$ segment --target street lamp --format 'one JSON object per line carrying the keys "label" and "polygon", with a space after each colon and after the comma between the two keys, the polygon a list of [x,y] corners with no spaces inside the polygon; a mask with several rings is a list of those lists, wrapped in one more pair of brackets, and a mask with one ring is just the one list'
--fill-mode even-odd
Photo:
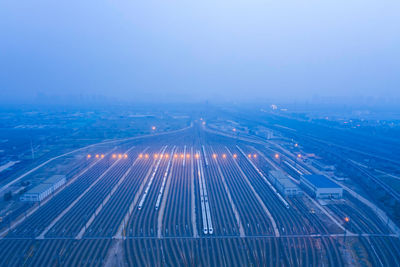
{"label": "street lamp", "polygon": [[[346,216],[344,219],[345,223],[345,224],[349,224],[350,220],[350,218]],[[346,242],[347,230],[345,226],[344,237],[344,244]]]}

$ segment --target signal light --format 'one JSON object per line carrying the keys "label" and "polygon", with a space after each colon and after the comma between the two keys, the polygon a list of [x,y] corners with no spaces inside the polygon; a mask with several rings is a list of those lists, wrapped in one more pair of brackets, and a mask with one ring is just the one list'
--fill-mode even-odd
{"label": "signal light", "polygon": [[301,158],[301,154],[298,154],[297,157],[300,158]]}
{"label": "signal light", "polygon": [[146,159],[150,157],[149,156],[148,154],[145,154],[145,157]]}
{"label": "signal light", "polygon": [[225,158],[226,158],[226,154],[223,154],[222,157]]}
{"label": "signal light", "polygon": [[232,155],[234,156],[232,157],[237,158],[237,155],[235,154]]}
{"label": "signal light", "polygon": [[186,157],[189,158],[190,158],[190,154],[187,154]]}
{"label": "signal light", "polygon": [[195,157],[197,160],[199,158],[199,154],[196,154]]}
{"label": "signal light", "polygon": [[176,154],[174,154],[174,158],[177,158],[179,156]]}
{"label": "signal light", "polygon": [[218,157],[217,156],[216,154],[213,154],[213,157],[214,159]]}
{"label": "signal light", "polygon": [[113,158],[115,159],[117,156],[116,154],[113,154],[112,157]]}
{"label": "signal light", "polygon": [[104,158],[104,154],[101,154],[101,158]]}
{"label": "signal light", "polygon": [[120,160],[122,158],[122,154],[119,154],[118,157]]}
{"label": "signal light", "polygon": [[255,154],[254,153],[253,158],[257,158],[257,155]]}
{"label": "signal light", "polygon": [[154,157],[157,158],[158,158],[158,154],[155,154]]}
{"label": "signal light", "polygon": [[184,155],[182,154],[179,156],[182,158],[184,158]]}
{"label": "signal light", "polygon": [[91,155],[89,154],[88,153],[87,158],[91,158]]}
{"label": "signal light", "polygon": [[346,217],[344,218],[345,222],[349,222],[350,221],[349,217]]}
{"label": "signal light", "polygon": [[139,158],[143,158],[143,155],[141,154],[139,154]]}
{"label": "signal light", "polygon": [[161,153],[160,158],[163,158],[163,154],[162,155]]}
{"label": "signal light", "polygon": [[124,157],[125,159],[129,157],[128,156],[127,154],[124,154]]}
{"label": "signal light", "polygon": [[165,157],[168,158],[169,156],[170,155],[166,154]]}
{"label": "signal light", "polygon": [[248,157],[251,158],[251,154],[248,154]]}
{"label": "signal light", "polygon": [[275,154],[275,158],[278,159],[279,158],[279,154]]}
{"label": "signal light", "polygon": [[97,153],[95,157],[98,158],[99,158],[99,155]]}

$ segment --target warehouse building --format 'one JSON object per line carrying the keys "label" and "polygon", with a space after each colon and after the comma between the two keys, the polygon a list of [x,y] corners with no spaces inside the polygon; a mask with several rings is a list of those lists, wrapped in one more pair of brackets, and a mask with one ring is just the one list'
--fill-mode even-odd
{"label": "warehouse building", "polygon": [[324,199],[329,198],[333,198],[337,199],[343,197],[343,188],[341,187],[337,184],[329,179],[325,176],[321,175],[303,175],[301,178],[301,184],[305,186],[314,196],[315,198]]}
{"label": "warehouse building", "polygon": [[300,188],[295,184],[281,171],[270,171],[269,174],[269,178],[272,183],[277,190],[283,195],[288,196],[293,196],[302,194],[302,192]]}
{"label": "warehouse building", "polygon": [[64,175],[53,175],[40,184],[23,194],[20,199],[21,201],[36,202],[42,201],[44,199],[64,184],[66,183],[66,176]]}

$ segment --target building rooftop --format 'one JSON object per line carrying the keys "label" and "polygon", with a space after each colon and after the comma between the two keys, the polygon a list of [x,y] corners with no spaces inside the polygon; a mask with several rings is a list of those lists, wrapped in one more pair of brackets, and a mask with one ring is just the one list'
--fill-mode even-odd
{"label": "building rooftop", "polygon": [[286,179],[280,179],[278,180],[280,184],[281,184],[286,188],[297,188],[297,184],[296,186],[289,178],[284,178]]}
{"label": "building rooftop", "polygon": [[47,190],[51,187],[52,187],[52,184],[46,183],[47,184],[42,183],[44,184],[40,184],[29,190],[24,194],[39,194]]}
{"label": "building rooftop", "polygon": [[326,177],[322,175],[303,175],[304,180],[305,179],[316,187],[319,188],[341,188],[339,185],[334,182],[330,180]]}
{"label": "building rooftop", "polygon": [[286,175],[281,171],[271,170],[273,171],[269,171],[269,174],[274,177],[274,178],[279,180],[284,179],[288,179]]}
{"label": "building rooftop", "polygon": [[66,176],[64,175],[54,175],[52,176],[44,181],[43,180],[43,184],[54,184],[58,182],[63,179],[66,179]]}

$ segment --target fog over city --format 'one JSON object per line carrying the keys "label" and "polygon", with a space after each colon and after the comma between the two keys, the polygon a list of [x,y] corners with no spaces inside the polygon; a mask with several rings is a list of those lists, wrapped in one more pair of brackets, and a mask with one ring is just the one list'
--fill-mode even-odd
{"label": "fog over city", "polygon": [[239,102],[266,101],[299,101],[374,104],[396,104],[400,98],[400,31],[400,1],[294,1],[290,3],[283,1],[60,1],[38,0],[34,1],[0,1],[0,103],[26,103],[96,99],[106,99],[110,101],[162,101],[166,102],[227,101]]}
{"label": "fog over city", "polygon": [[315,0],[298,1],[270,0],[137,1],[132,0],[0,0],[0,267],[55,266],[121,267],[176,266],[210,267],[253,266],[317,267],[400,266],[400,0],[342,0],[331,1]]}

